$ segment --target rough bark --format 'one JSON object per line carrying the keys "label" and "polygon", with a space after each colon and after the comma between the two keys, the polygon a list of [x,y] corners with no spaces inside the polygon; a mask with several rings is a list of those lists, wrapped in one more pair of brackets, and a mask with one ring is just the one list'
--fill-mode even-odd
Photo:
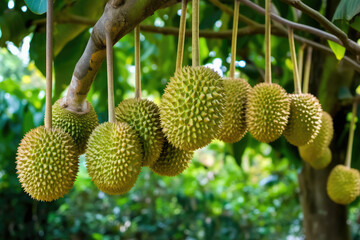
{"label": "rough bark", "polygon": [[90,89],[92,83],[105,57],[106,39],[105,35],[106,31],[110,31],[112,42],[114,44],[121,38],[134,28],[138,24],[143,20],[151,15],[157,10],[161,8],[167,7],[180,1],[177,0],[149,0],[145,1],[141,0],[110,0],[106,5],[102,16],[93,28],[90,38],[82,56],[76,65],[73,75],[66,97],[64,97],[62,104],[63,107],[71,111],[78,112],[86,112],[87,105],[85,100]]}

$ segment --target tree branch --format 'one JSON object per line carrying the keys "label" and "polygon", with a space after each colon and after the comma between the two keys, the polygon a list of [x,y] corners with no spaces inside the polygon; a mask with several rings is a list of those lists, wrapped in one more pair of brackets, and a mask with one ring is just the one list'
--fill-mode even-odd
{"label": "tree branch", "polygon": [[319,23],[327,30],[338,38],[343,43],[342,45],[347,49],[356,55],[360,55],[360,46],[356,43],[347,37],[346,33],[345,33],[325,17],[322,14],[303,3],[301,0],[280,0],[300,10],[311,17]]}
{"label": "tree branch", "polygon": [[72,79],[62,105],[62,107],[67,108],[68,110],[77,112],[86,111],[87,105],[85,101],[93,81],[105,57],[106,39],[106,31],[110,31],[111,42],[114,44],[121,38],[133,29],[138,24],[146,18],[153,14],[157,10],[165,6],[169,6],[178,2],[178,0],[109,0],[105,7],[104,12],[93,28],[91,35],[85,50],[75,67]]}

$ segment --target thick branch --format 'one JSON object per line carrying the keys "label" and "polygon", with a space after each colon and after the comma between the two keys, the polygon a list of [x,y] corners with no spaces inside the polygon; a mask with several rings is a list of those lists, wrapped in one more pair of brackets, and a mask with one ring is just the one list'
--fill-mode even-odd
{"label": "thick branch", "polygon": [[319,12],[313,9],[305,4],[300,0],[280,0],[300,10],[314,19],[319,23],[327,30],[331,33],[335,35],[339,39],[340,39],[343,44],[343,46],[347,48],[349,50],[356,55],[360,55],[360,46],[356,43],[347,37],[346,33],[345,33],[325,17]]}
{"label": "thick branch", "polygon": [[76,112],[85,111],[87,107],[85,100],[95,77],[105,57],[106,37],[106,29],[110,31],[110,36],[113,44],[133,29],[138,24],[146,18],[153,14],[157,10],[166,6],[177,3],[179,0],[109,0],[105,7],[104,13],[94,26],[90,38],[82,56],[76,65],[70,85],[66,96],[63,102],[63,107]]}

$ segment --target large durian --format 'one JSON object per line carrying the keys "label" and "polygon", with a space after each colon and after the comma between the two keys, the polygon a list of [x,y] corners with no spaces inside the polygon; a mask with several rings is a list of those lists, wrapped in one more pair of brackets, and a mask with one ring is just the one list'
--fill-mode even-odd
{"label": "large durian", "polygon": [[162,176],[175,176],[181,173],[188,168],[188,166],[191,160],[193,155],[193,151],[188,151],[179,149],[173,146],[166,141],[163,147],[162,152],[159,159],[151,166],[150,167],[154,172]]}
{"label": "large durian", "polygon": [[33,198],[40,201],[52,201],[64,196],[72,187],[78,171],[78,158],[76,145],[71,137],[61,129],[55,128],[48,129],[41,125],[40,127],[33,129],[25,135],[20,144],[17,151],[16,164],[17,174],[23,189],[27,193]]}
{"label": "large durian", "polygon": [[248,129],[252,136],[259,141],[267,143],[274,141],[282,135],[287,125],[290,112],[290,100],[285,90],[277,84],[271,83],[260,83],[250,90],[246,112],[246,121]]}
{"label": "large durian", "polygon": [[321,125],[322,108],[317,98],[310,94],[290,94],[291,103],[290,106],[290,114],[287,126],[284,132],[284,136],[291,144],[296,146],[300,146],[304,145],[313,141],[319,132]]}
{"label": "large durian", "polygon": [[159,157],[165,140],[162,131],[161,127],[159,109],[157,105],[151,101],[144,99],[128,99],[121,102],[115,109],[115,115],[117,121],[122,121],[126,122],[135,129],[140,138],[143,145],[144,153],[143,166],[149,166],[153,164]]}
{"label": "large durian", "polygon": [[117,122],[113,123],[107,122],[98,126],[91,135],[88,141],[86,152],[86,165],[91,179],[98,188],[99,190],[112,195],[119,194],[123,194],[129,191],[134,185],[140,172],[143,158],[143,152],[141,142],[139,137],[135,130],[126,122]]}
{"label": "large durian", "polygon": [[246,105],[249,92],[251,88],[250,84],[246,80],[239,78],[228,78],[223,80],[225,92],[225,108],[222,126],[221,127],[219,133],[218,139],[228,143],[234,143],[239,141],[245,134],[247,130],[245,115]]}
{"label": "large durian", "polygon": [[223,81],[218,74],[209,68],[201,66],[199,67],[185,67],[177,71],[168,84],[162,97],[160,107],[161,124],[166,137],[171,144],[176,147],[185,150],[191,151],[205,146],[211,142],[218,135],[222,120],[224,109],[224,90]]}
{"label": "large durian", "polygon": [[61,105],[63,99],[58,99],[53,106],[52,111],[52,123],[54,127],[57,127],[62,129],[66,132],[70,134],[78,148],[79,155],[83,154],[85,151],[87,141],[89,137],[92,132],[99,124],[97,115],[92,106],[88,101],[86,101],[87,109],[85,112],[74,112],[69,110],[65,108]]}
{"label": "large durian", "polygon": [[328,148],[326,148],[322,157],[316,159],[312,159],[309,163],[313,168],[318,170],[323,169],[329,165],[331,161],[332,157],[332,154],[330,149]]}
{"label": "large durian", "polygon": [[327,185],[327,191],[330,199],[339,204],[345,205],[350,203],[354,201],[360,194],[360,174],[358,170],[354,169],[342,165],[338,165],[333,168],[328,178]]}
{"label": "large durian", "polygon": [[321,127],[318,134],[312,142],[308,144],[301,146],[298,148],[301,158],[305,161],[310,162],[314,159],[318,159],[324,156],[326,148],[328,147],[331,142],[333,135],[333,122],[331,116],[327,113],[323,111],[321,119],[322,123],[321,122]]}

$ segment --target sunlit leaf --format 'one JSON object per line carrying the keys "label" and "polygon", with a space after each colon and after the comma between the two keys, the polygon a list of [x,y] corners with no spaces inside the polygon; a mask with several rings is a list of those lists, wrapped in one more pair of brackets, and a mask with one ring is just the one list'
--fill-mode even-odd
{"label": "sunlit leaf", "polygon": [[346,49],[342,46],[336,43],[329,40],[328,39],[328,43],[330,47],[334,53],[337,59],[340,60],[344,57]]}

